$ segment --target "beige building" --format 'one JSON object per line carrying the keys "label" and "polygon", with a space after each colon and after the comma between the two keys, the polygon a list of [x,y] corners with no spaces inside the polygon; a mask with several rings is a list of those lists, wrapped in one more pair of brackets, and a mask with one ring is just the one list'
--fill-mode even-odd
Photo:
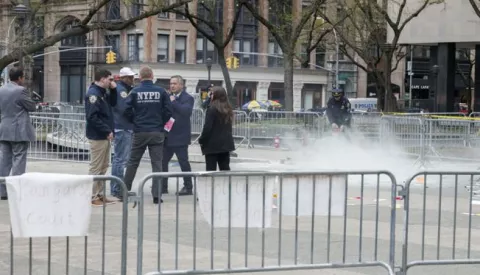
{"label": "beige building", "polygon": [[[410,21],[400,35],[399,43],[405,45],[412,45],[412,53],[410,57],[410,47],[407,47],[407,56],[399,66],[398,74],[391,80],[405,87],[406,92],[412,91],[406,98],[412,98],[411,106],[431,111],[444,112],[458,111],[461,104],[465,104],[477,111],[480,109],[480,83],[475,83],[474,79],[480,79],[480,59],[475,60],[474,52],[480,51],[480,17],[476,15],[469,1],[445,0],[444,2],[427,6],[419,15]],[[424,1],[420,0],[407,0],[402,19],[404,20],[416,11]],[[397,18],[398,6],[392,5],[390,12],[393,18]],[[412,65],[412,77],[408,76],[407,64],[410,60]],[[392,40],[392,32],[389,28],[389,40]]]}
{"label": "beige building", "polygon": [[[185,79],[188,92],[202,94],[208,84],[208,75],[205,63],[208,57],[214,62],[211,71],[211,84],[224,85],[223,76],[217,63],[217,57],[213,45],[182,16],[172,13],[164,13],[138,22],[132,27],[122,31],[114,32],[99,31],[86,36],[69,38],[44,51],[47,55],[35,58],[34,81],[34,89],[43,94],[45,101],[77,102],[82,103],[86,87],[91,80],[93,70],[98,67],[109,68],[115,75],[123,65],[137,70],[145,63],[153,68],[158,85],[167,86],[170,76],[180,73]],[[240,60],[240,68],[229,71],[234,89],[235,105],[239,106],[253,99],[262,100],[271,99],[284,102],[282,58],[274,57],[283,53],[265,27],[255,20],[249,12],[244,10],[239,18],[236,31],[227,51],[227,55],[236,55]],[[295,68],[294,79],[294,110],[309,109],[324,105],[328,86],[334,74],[322,68],[334,69],[332,62],[336,54],[326,47],[319,47],[310,54],[310,66],[306,68]],[[42,20],[44,24],[38,31],[39,36],[46,36],[72,27],[86,15],[86,2],[80,2],[76,5],[69,2],[68,6],[48,6]],[[146,6],[141,4],[132,4],[126,7],[121,0],[112,0],[94,20],[101,22],[123,20],[141,13]],[[358,89],[358,71],[350,62],[340,55],[340,84],[348,92],[350,97],[365,96],[365,87]],[[216,19],[223,27],[224,32],[232,24],[235,10],[234,0],[217,0]],[[94,48],[109,46],[117,53],[117,64],[105,65],[106,48]],[[12,17],[7,8],[2,8],[2,28],[7,26]],[[267,0],[257,0],[260,10],[266,17],[269,13]],[[300,10],[308,5],[307,1],[293,0],[293,6]],[[193,12],[200,12],[206,8],[194,1],[190,7]],[[73,49],[70,51],[58,52],[58,50]],[[88,50],[76,48],[89,46]],[[0,35],[8,33],[3,30]]]}

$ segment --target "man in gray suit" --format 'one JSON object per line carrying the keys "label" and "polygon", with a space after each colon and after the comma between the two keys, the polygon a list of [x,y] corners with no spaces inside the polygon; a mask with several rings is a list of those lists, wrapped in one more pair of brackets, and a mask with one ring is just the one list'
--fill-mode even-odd
{"label": "man in gray suit", "polygon": [[[25,173],[26,167],[27,151],[29,146],[29,142],[35,141],[35,132],[30,120],[29,112],[35,111],[36,104],[30,97],[26,88],[22,86],[24,79],[24,73],[22,69],[16,67],[9,70],[9,78],[11,82],[1,87],[0,88],[0,112],[1,116],[0,127],[0,177],[6,177],[10,175],[20,175]],[[0,194],[1,200],[8,200],[5,184],[0,184]]]}

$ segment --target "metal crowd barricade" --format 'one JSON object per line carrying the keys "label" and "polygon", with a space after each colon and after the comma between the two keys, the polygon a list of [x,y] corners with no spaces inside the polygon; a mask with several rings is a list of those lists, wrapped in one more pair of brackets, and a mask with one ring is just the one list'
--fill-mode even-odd
{"label": "metal crowd barricade", "polygon": [[44,116],[43,114],[40,116],[31,116],[30,118],[34,127],[36,136],[36,141],[30,143],[28,158],[32,159],[41,160],[81,161],[79,162],[88,161],[90,157],[89,150],[89,143],[85,136],[85,120],[81,120],[63,119],[54,117]]}
{"label": "metal crowd barricade", "polygon": [[425,133],[425,143],[426,148],[425,153],[427,157],[432,155],[438,158],[445,159],[458,159],[463,158],[461,153],[459,157],[459,150],[468,148],[468,144],[470,144],[471,121],[467,120],[453,119],[448,119],[435,117],[433,118],[424,118],[423,122],[426,128]]}
{"label": "metal crowd barricade", "polygon": [[283,140],[282,145],[286,143],[287,147],[292,147],[295,142],[302,141],[306,141],[309,139],[317,139],[322,136],[326,123],[326,119],[318,113],[312,112],[293,112],[277,111],[259,112],[254,110],[249,113],[249,147],[260,146],[265,146],[272,147],[273,140],[277,135]]}
{"label": "metal crowd barricade", "polygon": [[[396,195],[397,189],[395,177],[388,171],[332,172],[224,172],[176,173],[156,173],[145,176],[140,182],[139,189],[137,256],[137,275],[150,274],[202,274],[247,273],[251,272],[362,267],[382,267],[392,275],[395,262]],[[144,194],[145,183],[166,178],[175,181],[177,191],[180,187],[179,177],[193,176],[194,196],[187,198],[164,196],[165,203],[151,207]]]}
{"label": "metal crowd barricade", "polygon": [[[121,207],[121,215],[108,216],[107,208],[115,209],[115,205],[109,206],[105,205],[101,208],[93,208],[90,225],[89,236],[81,237],[14,238],[9,227],[0,231],[0,248],[3,253],[10,257],[0,257],[0,263],[5,271],[1,274],[7,273],[11,275],[26,274],[30,275],[37,274],[55,275],[60,274],[89,274],[93,271],[97,274],[114,274],[127,275],[128,202],[124,200]],[[114,181],[121,185],[123,196],[127,198],[127,190],[122,180],[112,176],[93,176],[93,180]],[[2,221],[9,220],[9,213],[2,213]],[[5,178],[0,178],[1,183],[5,183]],[[103,192],[106,194],[105,184]]]}
{"label": "metal crowd barricade", "polygon": [[380,121],[383,113],[377,112],[352,112],[352,127],[355,132],[361,134],[365,138],[374,141],[378,141],[380,137]]}
{"label": "metal crowd barricade", "polygon": [[203,110],[201,109],[193,109],[191,119],[191,132],[192,136],[196,136],[195,139],[192,143],[193,144],[197,143],[202,131],[204,122],[205,115]]}
{"label": "metal crowd barricade", "polygon": [[238,147],[248,140],[249,134],[249,118],[246,112],[242,111],[234,110],[233,132],[233,136],[236,143]]}
{"label": "metal crowd barricade", "polygon": [[[474,212],[474,193],[463,192],[465,187],[472,189],[477,183],[480,172],[470,172],[448,171],[443,172],[428,171],[415,174],[406,182],[404,206],[404,222],[401,272],[398,274],[405,275],[413,267],[425,266],[440,267],[446,272],[441,274],[458,274],[453,270],[448,270],[447,265],[468,265],[461,270],[461,274],[478,274],[478,264],[480,264],[480,252],[477,246],[480,233],[480,224],[478,219],[471,218],[480,214]],[[416,184],[417,177],[422,177],[424,183],[420,185]]]}
{"label": "metal crowd barricade", "polygon": [[417,159],[422,165],[425,158],[425,128],[422,119],[417,117],[403,116],[390,116],[386,115],[381,117],[380,124],[380,143],[383,147],[387,147],[391,150],[396,151],[417,157]]}

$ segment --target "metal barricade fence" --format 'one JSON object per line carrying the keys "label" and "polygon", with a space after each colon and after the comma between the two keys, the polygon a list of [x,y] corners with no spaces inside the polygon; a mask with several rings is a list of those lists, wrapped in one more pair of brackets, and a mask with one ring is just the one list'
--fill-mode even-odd
{"label": "metal barricade fence", "polygon": [[197,143],[203,128],[204,121],[205,115],[203,110],[201,109],[193,109],[191,119],[191,130],[192,138],[195,138],[193,142],[191,143],[193,144]]}
{"label": "metal barricade fence", "polygon": [[[140,182],[139,189],[137,263],[137,275],[147,274],[201,274],[246,273],[250,272],[362,267],[380,266],[392,275],[395,258],[396,199],[397,187],[395,177],[388,171],[358,172],[225,172],[178,173],[157,173],[146,176]],[[144,190],[147,181],[159,181],[163,178],[176,180],[176,190],[180,188],[179,177],[193,176],[194,196],[189,198],[163,197],[166,202],[152,208],[145,199]]]}
{"label": "metal barricade fence", "polygon": [[237,146],[241,146],[243,143],[248,141],[249,133],[249,118],[246,112],[242,111],[234,110],[233,132],[233,136],[236,144]]}
{"label": "metal barricade fence", "polygon": [[382,113],[378,112],[352,112],[352,127],[356,134],[361,134],[365,138],[374,141],[378,141],[380,137],[380,121],[382,117]]}
{"label": "metal barricade fence", "polygon": [[[405,275],[413,267],[426,266],[439,267],[443,270],[438,270],[435,274],[478,274],[478,264],[480,264],[480,251],[477,244],[480,233],[480,220],[471,218],[480,214],[474,212],[474,192],[464,192],[464,186],[471,190],[478,184],[480,172],[468,172],[448,171],[442,172],[428,171],[415,174],[406,182],[404,205],[404,222],[401,272],[398,274]],[[449,269],[447,265],[457,266],[469,264],[473,265],[464,267],[460,273],[456,270]],[[418,177],[422,177],[424,183],[419,186],[415,184]]]}
{"label": "metal barricade fence", "polygon": [[[85,237],[56,237],[34,238],[14,238],[10,229],[0,231],[0,247],[3,255],[9,255],[9,257],[0,257],[0,264],[3,270],[2,274],[16,275],[21,274],[44,274],[48,275],[67,274],[109,274],[127,275],[128,201],[122,203],[120,215],[111,215],[107,209],[119,209],[114,206],[105,205],[101,208],[93,208],[90,224],[89,235]],[[114,181],[122,187],[124,197],[128,197],[125,185],[120,179],[112,176],[91,176],[94,181]],[[2,215],[2,220],[10,220],[9,213],[5,211]],[[5,183],[6,178],[0,178],[0,183]],[[106,195],[105,183],[103,191]],[[46,211],[47,215],[52,213]]]}
{"label": "metal barricade fence", "polygon": [[468,146],[470,143],[471,121],[439,118],[424,118],[422,122],[425,124],[425,140],[424,145],[426,146],[425,157],[433,156],[442,159],[460,159],[464,158],[461,149],[465,152],[469,150]]}
{"label": "metal barricade fence", "polygon": [[416,117],[402,116],[382,116],[380,122],[380,144],[388,149],[417,157],[417,161],[424,162],[425,152],[425,128],[421,119]]}
{"label": "metal barricade fence", "polygon": [[85,120],[76,120],[47,117],[42,115],[43,116],[32,116],[30,117],[35,130],[36,137],[36,141],[30,143],[30,147],[28,153],[28,158],[39,160],[83,161],[87,161],[90,159],[88,139],[85,136]]}
{"label": "metal barricade fence", "polygon": [[[326,123],[326,118],[317,113],[311,112],[295,112],[277,111],[259,112],[253,111],[249,113],[249,133],[248,137],[249,141],[249,147],[260,146],[267,146],[272,147],[273,139],[277,136],[286,141],[288,147],[292,147],[293,143],[300,141],[306,141],[309,139],[319,139],[323,134]],[[288,142],[292,142],[289,146]]]}

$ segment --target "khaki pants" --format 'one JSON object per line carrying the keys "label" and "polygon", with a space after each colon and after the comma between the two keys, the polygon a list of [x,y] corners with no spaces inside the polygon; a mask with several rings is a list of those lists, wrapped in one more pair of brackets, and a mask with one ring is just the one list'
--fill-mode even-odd
{"label": "khaki pants", "polygon": [[[110,141],[106,140],[89,140],[90,144],[90,153],[91,159],[89,169],[89,175],[105,175],[109,167],[110,149],[111,148]],[[104,195],[103,190],[105,185],[105,181],[96,181],[93,183],[92,194],[93,199]]]}

